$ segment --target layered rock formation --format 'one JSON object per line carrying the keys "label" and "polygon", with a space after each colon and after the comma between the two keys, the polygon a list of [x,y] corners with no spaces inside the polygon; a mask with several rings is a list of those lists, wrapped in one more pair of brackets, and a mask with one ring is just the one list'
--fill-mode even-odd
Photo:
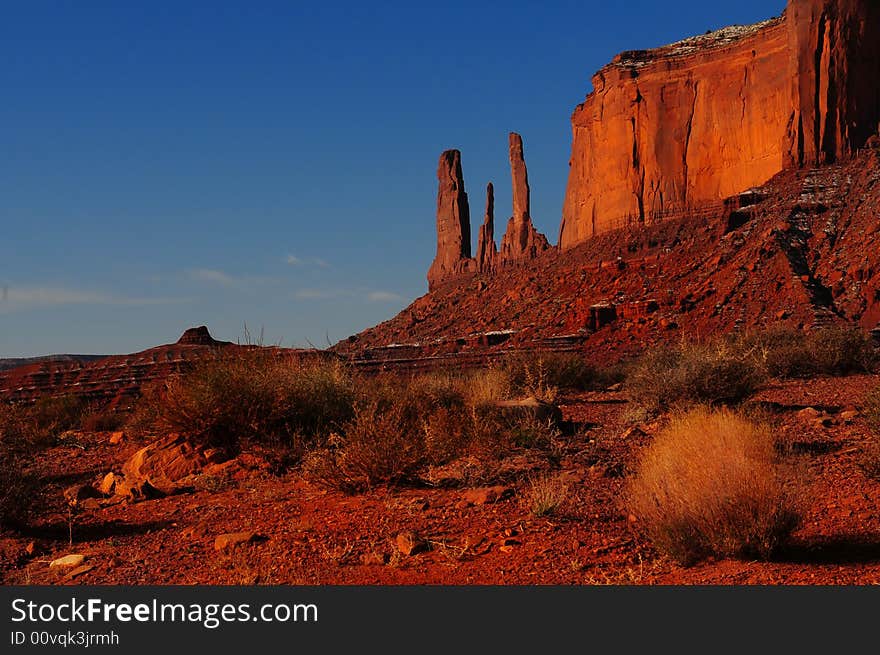
{"label": "layered rock formation", "polygon": [[524,158],[522,138],[518,133],[509,133],[509,155],[513,193],[513,216],[509,219],[506,231],[502,239],[500,250],[500,260],[503,264],[532,259],[539,253],[549,248],[548,240],[534,228],[530,215],[530,191],[527,170]]}
{"label": "layered rock formation", "polygon": [[434,288],[440,281],[460,273],[474,269],[474,263],[471,257],[470,226],[470,216],[468,198],[465,189],[461,163],[461,153],[457,150],[448,150],[441,153],[437,174],[439,185],[438,189],[436,223],[437,229],[437,253],[428,273],[429,288]]}
{"label": "layered rock formation", "polygon": [[785,168],[831,162],[851,154],[876,132],[880,118],[880,7],[872,0],[791,0],[783,16],[756,25],[730,27],[653,50],[623,52],[593,77],[594,90],[572,115],[573,142],[569,178],[559,235],[560,248],[568,248],[601,232],[631,224],[644,224],[688,213],[719,210],[721,200],[763,183]]}
{"label": "layered rock formation", "polygon": [[619,230],[603,233],[570,249],[523,262],[514,270],[481,278],[479,286],[463,276],[418,299],[396,317],[343,342],[333,349],[379,371],[389,367],[471,366],[515,350],[583,350],[592,361],[614,360],[636,354],[653,345],[732,332],[774,328],[810,329],[836,323],[856,325],[870,331],[880,324],[880,138],[873,138],[855,157],[809,170],[784,170],[763,186],[734,200],[715,216],[679,216],[633,231]]}
{"label": "layered rock formation", "polygon": [[497,250],[494,238],[494,188],[491,182],[487,186],[487,191],[486,206],[483,225],[481,226],[478,237],[478,244],[476,261],[479,272],[491,272],[494,268],[497,255]]}
{"label": "layered rock formation", "polygon": [[479,272],[484,273],[492,272],[499,266],[530,260],[550,247],[546,237],[534,228],[530,214],[530,192],[521,136],[515,133],[509,133],[509,151],[513,192],[513,215],[510,219],[499,250],[494,242],[494,186],[488,183],[485,219],[479,231],[476,259],[471,257],[470,242],[470,222],[468,202],[464,187],[460,151],[448,150],[441,154],[438,170],[437,253],[428,273],[429,290],[435,290],[439,284],[465,273]]}
{"label": "layered rock formation", "polygon": [[[187,371],[200,361],[223,352],[232,352],[254,346],[242,346],[214,339],[205,326],[187,329],[176,343],[159,346],[133,354],[105,356],[97,359],[48,358],[6,370],[0,371],[0,401],[28,403],[45,396],[74,395],[90,401],[115,407],[127,407],[137,397],[144,386]],[[274,348],[279,356],[302,357],[325,356],[319,351]]]}

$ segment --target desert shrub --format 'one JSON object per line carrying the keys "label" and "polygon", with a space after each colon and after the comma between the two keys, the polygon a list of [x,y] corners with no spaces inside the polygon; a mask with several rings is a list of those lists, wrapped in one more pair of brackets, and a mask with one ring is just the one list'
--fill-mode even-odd
{"label": "desert shrub", "polygon": [[124,427],[126,432],[132,436],[143,437],[154,434],[159,425],[165,393],[165,381],[154,381],[141,386],[140,395],[131,408],[125,418]]}
{"label": "desert shrub", "polygon": [[880,387],[875,387],[865,398],[863,408],[865,417],[871,431],[858,459],[859,465],[868,477],[880,478]]}
{"label": "desert shrub", "polygon": [[24,472],[23,467],[24,463],[21,457],[13,450],[7,448],[7,444],[0,442],[0,529],[5,529],[17,527],[26,519],[36,486],[35,477]]}
{"label": "desert shrub", "polygon": [[503,420],[507,423],[506,429],[511,439],[511,445],[522,448],[550,449],[554,441],[559,435],[559,431],[551,421],[544,421],[534,416],[524,415],[515,417],[507,417]]}
{"label": "desert shrub", "polygon": [[842,376],[873,370],[877,363],[877,354],[869,336],[858,328],[844,327],[831,327],[806,332],[792,329],[774,329],[747,335],[739,340],[737,344],[744,354],[751,356],[770,376],[780,378],[805,378],[820,375]]}
{"label": "desert shrub", "polygon": [[763,374],[753,361],[719,341],[707,344],[690,344],[684,343],[674,347],[660,347],[646,353],[634,365],[626,381],[626,387],[632,399],[638,404],[652,411],[662,410],[676,405],[692,403],[733,404],[740,402],[752,394],[763,380]]}
{"label": "desert shrub", "polygon": [[101,432],[114,431],[119,429],[126,423],[126,417],[120,413],[108,410],[103,410],[99,408],[92,408],[85,413],[82,418],[80,427],[85,431],[92,432]]}
{"label": "desert shrub", "polygon": [[589,363],[585,354],[575,353],[559,353],[547,352],[535,354],[518,353],[509,355],[503,360],[501,365],[515,386],[524,391],[529,395],[537,395],[532,392],[537,385],[539,392],[543,388],[573,390],[578,391],[602,389],[623,379],[620,369],[604,369]]}
{"label": "desert shrub", "polygon": [[445,408],[437,408],[424,422],[423,432],[425,453],[431,464],[443,464],[456,458],[469,451],[473,438],[473,432],[468,423],[468,417],[464,411]]}
{"label": "desert shrub", "polygon": [[278,444],[300,451],[315,441],[319,441],[352,417],[356,390],[350,373],[338,363],[306,361],[279,355],[272,349],[244,349],[200,362],[190,372],[167,380],[161,397],[156,400],[156,421],[158,429],[185,434],[205,442],[223,446],[238,445],[248,441]]}
{"label": "desert shrub", "polygon": [[626,497],[642,528],[658,549],[685,565],[709,556],[769,558],[799,524],[797,479],[784,464],[768,427],[748,420],[730,410],[699,407],[672,417],[669,424],[645,450],[629,483]]}
{"label": "desert shrub", "polygon": [[511,397],[514,390],[510,377],[503,369],[496,367],[489,367],[472,371],[463,377],[460,383],[461,392],[466,406],[472,408],[491,406],[500,401]]}
{"label": "desert shrub", "polygon": [[85,405],[80,399],[72,396],[42,398],[32,405],[20,405],[0,403],[0,437],[7,447],[13,447],[18,450],[51,445],[59,434],[65,431],[81,427]]}
{"label": "desert shrub", "polygon": [[537,517],[546,516],[551,516],[559,514],[571,500],[572,486],[569,481],[557,474],[546,473],[530,479],[526,491],[525,499],[531,514]]}
{"label": "desert shrub", "polygon": [[343,428],[343,435],[334,435],[327,447],[310,453],[305,460],[305,471],[312,480],[327,486],[349,492],[365,490],[379,484],[395,483],[407,480],[419,469],[424,459],[423,444],[416,436],[412,423],[405,409],[399,405],[382,409],[377,402],[357,409],[354,418]]}

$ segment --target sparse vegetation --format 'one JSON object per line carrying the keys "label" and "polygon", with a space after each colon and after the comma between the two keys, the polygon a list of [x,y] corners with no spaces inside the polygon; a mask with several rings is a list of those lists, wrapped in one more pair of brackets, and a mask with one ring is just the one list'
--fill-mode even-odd
{"label": "sparse vegetation", "polygon": [[502,361],[501,367],[508,375],[513,385],[530,395],[543,399],[539,394],[547,390],[558,390],[581,391],[603,389],[624,379],[622,368],[605,369],[589,363],[584,353],[558,353],[548,352],[533,354],[518,353],[510,355]]}
{"label": "sparse vegetation", "polygon": [[864,403],[864,414],[871,431],[867,443],[863,447],[859,459],[859,464],[866,475],[873,478],[880,479],[880,387],[877,387],[866,396]]}
{"label": "sparse vegetation", "polygon": [[859,328],[847,327],[831,327],[823,329],[807,331],[788,329],[774,329],[750,334],[732,342],[744,355],[749,357],[772,378],[806,378],[822,375],[840,376],[868,372],[874,369],[877,363],[877,354],[869,336]]}
{"label": "sparse vegetation", "polygon": [[15,527],[22,523],[27,516],[36,482],[34,477],[24,471],[25,463],[22,456],[0,439],[0,529]]}
{"label": "sparse vegetation", "polygon": [[12,448],[18,451],[51,445],[61,432],[81,427],[86,405],[79,399],[72,396],[44,398],[29,406],[0,403],[0,436],[5,448]]}
{"label": "sparse vegetation", "polygon": [[552,516],[559,514],[571,500],[572,486],[570,482],[558,474],[544,474],[530,480],[526,492],[526,498],[529,510],[535,517]]}
{"label": "sparse vegetation", "polygon": [[730,410],[699,407],[676,415],[643,454],[628,488],[627,499],[642,528],[658,549],[685,565],[710,556],[769,558],[779,547],[799,523],[797,480],[782,461],[768,427],[748,420]]}
{"label": "sparse vegetation", "polygon": [[223,446],[239,446],[249,441],[274,444],[299,452],[327,435],[353,416],[353,406],[356,390],[349,372],[337,363],[309,361],[280,356],[272,349],[254,348],[203,361],[187,374],[169,379],[162,393],[144,401],[157,403],[157,408],[144,410],[146,414],[155,414],[158,428],[171,432],[178,432],[207,443]]}
{"label": "sparse vegetation", "polygon": [[660,347],[648,352],[636,362],[626,381],[626,387],[635,402],[651,411],[659,411],[681,405],[697,403],[722,404],[735,404],[744,400],[756,390],[765,377],[753,361],[721,341],[714,341],[706,344],[684,343],[674,347]]}

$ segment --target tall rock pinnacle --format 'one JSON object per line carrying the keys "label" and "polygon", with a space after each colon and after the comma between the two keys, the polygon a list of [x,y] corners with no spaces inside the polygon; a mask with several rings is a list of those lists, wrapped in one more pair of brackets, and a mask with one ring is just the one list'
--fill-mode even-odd
{"label": "tall rock pinnacle", "polygon": [[530,212],[530,192],[521,136],[516,133],[509,133],[509,154],[513,192],[513,216],[509,219],[506,232],[502,240],[500,254],[502,263],[534,258],[540,252],[547,249],[549,245],[545,237],[536,231],[531,221]]}
{"label": "tall rock pinnacle", "polygon": [[473,262],[471,258],[470,217],[467,195],[465,191],[460,152],[456,150],[447,150],[440,155],[437,174],[439,183],[438,192],[436,221],[437,229],[437,253],[427,275],[430,289],[434,289],[439,282],[450,276],[473,269]]}
{"label": "tall rock pinnacle", "polygon": [[487,186],[487,193],[485,215],[483,224],[480,229],[478,238],[477,265],[479,272],[490,272],[494,267],[497,250],[494,239],[494,187],[490,181]]}

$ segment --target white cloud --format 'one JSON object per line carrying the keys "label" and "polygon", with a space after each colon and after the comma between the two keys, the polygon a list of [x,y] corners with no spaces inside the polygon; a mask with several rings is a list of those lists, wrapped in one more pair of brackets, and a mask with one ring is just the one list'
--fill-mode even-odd
{"label": "white cloud", "polygon": [[311,266],[319,268],[329,268],[329,263],[324,259],[317,257],[308,257],[304,258],[293,254],[288,254],[285,259],[285,261],[288,265],[295,266]]}
{"label": "white cloud", "polygon": [[299,300],[313,300],[339,298],[349,298],[362,299],[368,302],[398,302],[403,300],[402,296],[396,293],[381,290],[367,291],[363,289],[333,289],[303,288],[294,292],[294,297]]}
{"label": "white cloud", "polygon": [[214,269],[196,269],[189,271],[189,276],[194,280],[218,284],[224,286],[232,286],[236,284],[235,278],[222,271]]}
{"label": "white cloud", "polygon": [[395,302],[403,300],[402,296],[393,292],[383,291],[373,291],[368,293],[366,297],[369,302]]}
{"label": "white cloud", "polygon": [[140,297],[121,296],[100,291],[68,288],[63,287],[25,286],[4,286],[0,292],[0,311],[14,311],[28,308],[73,305],[116,305],[139,306],[167,304],[186,302],[184,298]]}

